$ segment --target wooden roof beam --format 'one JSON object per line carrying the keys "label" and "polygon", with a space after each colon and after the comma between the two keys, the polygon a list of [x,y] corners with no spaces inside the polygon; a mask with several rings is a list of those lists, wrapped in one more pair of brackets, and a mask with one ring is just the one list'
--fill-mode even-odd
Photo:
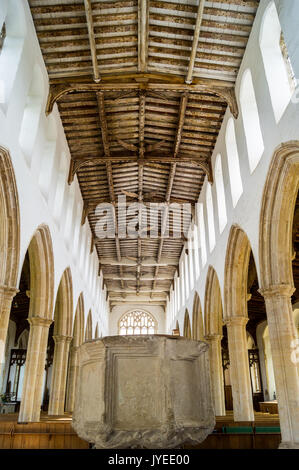
{"label": "wooden roof beam", "polygon": [[148,0],[138,0],[138,72],[146,72],[147,70],[148,43],[149,27],[149,4]]}
{"label": "wooden roof beam", "polygon": [[[100,261],[102,267],[106,265],[111,266],[127,266],[136,267],[138,263],[128,258],[123,257],[120,262],[117,260],[113,258],[108,257],[106,258],[102,257]],[[172,259],[173,258],[168,258],[164,257],[166,258],[161,258],[159,263],[157,263],[156,259],[152,258],[148,258],[148,260],[142,260],[140,264],[145,267],[154,267],[158,265],[161,266],[165,267],[170,266],[177,266],[178,262]]]}
{"label": "wooden roof beam", "polygon": [[187,75],[185,81],[187,84],[191,84],[192,82],[193,73],[195,62],[197,51],[200,32],[201,25],[202,23],[205,0],[199,0],[199,4],[198,6],[196,22],[193,37],[193,42],[191,51],[190,58]]}
{"label": "wooden roof beam", "polygon": [[[111,274],[105,274],[104,277],[106,281],[119,281],[121,278],[115,275]],[[173,279],[173,275],[160,275],[158,279],[156,280],[162,281],[169,280],[169,281]],[[152,275],[144,275],[140,277],[140,281],[151,281],[155,279]],[[128,276],[130,275],[124,275],[122,279],[126,281],[135,281],[136,277],[134,275]]]}
{"label": "wooden roof beam", "polygon": [[[238,118],[238,106],[235,94],[234,84],[213,79],[202,79],[194,78],[191,84],[183,83],[182,77],[173,75],[144,73],[145,74],[128,74],[122,77],[119,75],[103,77],[101,83],[93,83],[90,79],[72,80],[63,80],[50,84],[49,93],[46,108],[46,116],[52,112],[54,104],[64,95],[73,92],[122,91],[120,90],[130,91],[144,89],[148,91],[163,92],[169,92],[173,91],[177,92],[208,93],[214,94],[225,101],[229,106],[234,117]],[[146,83],[142,82],[138,83],[135,80],[139,78],[144,78]]]}
{"label": "wooden roof beam", "polygon": [[[105,110],[104,92],[100,91],[96,93],[99,113],[100,121],[100,125],[105,156],[109,158],[110,154],[110,148],[108,132],[107,121]],[[120,242],[118,236],[118,227],[115,209],[115,197],[112,168],[111,160],[106,163],[106,169],[108,184],[110,199],[110,201],[113,205],[113,215],[115,231],[116,231],[115,238],[115,243],[118,263],[121,261],[121,255]],[[118,266],[121,279],[123,276],[123,270],[122,266]],[[124,287],[124,282],[122,278],[120,282],[123,290]]]}
{"label": "wooden roof beam", "polygon": [[91,0],[84,0],[84,4],[86,16],[87,25],[88,29],[89,42],[90,46],[92,62],[93,66],[93,77],[95,82],[97,83],[101,80],[99,72],[98,65],[96,46],[94,30],[92,14],[92,9]]}
{"label": "wooden roof beam", "polygon": [[[174,158],[176,158],[178,154],[181,141],[182,133],[185,119],[185,115],[188,101],[188,93],[186,92],[182,94],[180,104],[178,124],[175,140],[174,147]],[[170,199],[172,189],[175,176],[176,168],[176,163],[172,163],[170,172],[166,194],[166,202],[168,203]],[[161,236],[163,237],[167,224],[169,213],[168,207],[165,212],[164,217],[161,228]],[[163,238],[160,241],[157,258],[158,264],[162,255],[163,245],[164,241]],[[152,291],[154,291],[156,287],[156,280],[153,280]],[[159,265],[155,269],[155,278],[158,274],[159,270]]]}

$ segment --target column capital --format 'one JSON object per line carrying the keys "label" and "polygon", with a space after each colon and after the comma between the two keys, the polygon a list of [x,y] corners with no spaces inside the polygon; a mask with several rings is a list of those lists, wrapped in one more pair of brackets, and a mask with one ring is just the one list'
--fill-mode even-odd
{"label": "column capital", "polygon": [[249,318],[248,317],[240,316],[233,316],[229,318],[224,320],[224,322],[226,325],[227,326],[241,326],[245,327],[249,320]]}
{"label": "column capital", "polygon": [[220,340],[224,337],[223,336],[222,334],[207,334],[209,335],[205,335],[204,338],[207,341],[222,341]]}
{"label": "column capital", "polygon": [[258,290],[258,292],[265,298],[269,298],[279,296],[287,297],[291,297],[294,292],[295,292],[295,288],[293,285],[289,284],[274,284]]}
{"label": "column capital", "polygon": [[15,287],[3,285],[0,285],[0,295],[5,297],[9,300],[11,300],[19,291],[19,289]]}
{"label": "column capital", "polygon": [[27,319],[30,325],[33,326],[41,326],[49,328],[53,321],[54,320],[38,316],[32,316],[34,317],[30,317]]}
{"label": "column capital", "polygon": [[70,343],[72,339],[72,336],[63,335],[55,334],[57,335],[53,335],[53,338],[55,342],[55,344],[63,342]]}

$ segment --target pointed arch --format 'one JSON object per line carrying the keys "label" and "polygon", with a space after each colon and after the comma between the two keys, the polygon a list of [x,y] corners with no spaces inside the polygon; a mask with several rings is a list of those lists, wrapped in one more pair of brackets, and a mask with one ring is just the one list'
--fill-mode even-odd
{"label": "pointed arch", "polygon": [[223,312],[221,294],[219,282],[217,274],[213,267],[209,266],[206,283],[205,294],[205,336],[212,335],[222,335],[222,322]]}
{"label": "pointed arch", "polygon": [[20,250],[20,226],[19,201],[14,171],[9,152],[4,148],[0,146],[0,230],[0,285],[16,288],[17,284]]}
{"label": "pointed arch", "polygon": [[248,238],[244,231],[235,224],[231,228],[227,247],[225,265],[224,296],[224,318],[227,320],[232,317],[247,317],[247,286],[248,270],[251,248]]}
{"label": "pointed arch", "polygon": [[272,285],[285,284],[294,288],[292,268],[292,234],[293,220],[297,194],[299,187],[299,141],[292,141],[281,145],[274,153],[264,188],[261,210],[260,223],[259,249],[260,261],[261,288],[265,289]]}
{"label": "pointed arch", "polygon": [[85,341],[86,341],[92,340],[92,314],[90,309],[88,315],[87,319],[85,335]]}
{"label": "pointed arch", "polygon": [[73,290],[71,272],[69,267],[63,272],[57,293],[56,300],[54,315],[54,335],[58,334],[68,336],[72,336],[72,327],[73,305]]}
{"label": "pointed arch", "polygon": [[201,304],[199,296],[197,292],[195,292],[194,301],[193,301],[192,322],[192,339],[197,340],[203,340],[204,335],[203,328],[203,324],[202,313]]}
{"label": "pointed arch", "polygon": [[73,346],[75,347],[79,347],[84,341],[84,304],[83,293],[81,292],[79,297],[78,300],[76,308],[74,324],[73,335]]}
{"label": "pointed arch", "polygon": [[180,336],[180,328],[178,320],[176,322],[176,328],[175,328],[178,332]]}
{"label": "pointed arch", "polygon": [[29,317],[40,316],[48,319],[52,319],[54,299],[54,260],[51,236],[49,228],[45,225],[39,226],[30,242],[28,249],[30,265],[30,300]]}
{"label": "pointed arch", "polygon": [[186,308],[185,313],[184,321],[183,336],[184,336],[189,339],[191,339],[191,327],[189,313],[187,309]]}
{"label": "pointed arch", "polygon": [[95,339],[99,338],[99,327],[97,322],[95,332]]}

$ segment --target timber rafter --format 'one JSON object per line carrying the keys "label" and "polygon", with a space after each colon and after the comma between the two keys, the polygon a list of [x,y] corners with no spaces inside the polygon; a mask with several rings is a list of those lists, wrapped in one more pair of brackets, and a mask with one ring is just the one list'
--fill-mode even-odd
{"label": "timber rafter", "polygon": [[[70,151],[69,184],[77,177],[83,199],[82,224],[89,223],[92,234],[89,251],[95,250],[99,259],[99,269],[111,306],[127,302],[133,305],[148,303],[165,306],[186,240],[181,232],[180,222],[169,216],[170,212],[176,210],[172,204],[190,204],[193,211],[206,178],[213,184],[212,156],[227,107],[235,119],[239,113],[235,90],[235,84],[259,2],[254,0],[185,1],[173,0],[125,0],[121,1],[75,0],[28,0],[49,78],[49,93],[45,111],[48,116],[55,106],[55,113],[59,113]],[[121,233],[121,224],[124,216],[118,205],[119,197],[126,195],[126,211],[132,210],[132,202],[146,207],[145,213],[128,216],[128,221],[138,224],[137,237]],[[109,220],[115,228],[115,238],[98,238],[96,228],[100,217],[96,207],[101,203],[111,205],[112,209]],[[148,215],[151,211],[158,216],[151,224]],[[157,233],[155,238],[149,236],[153,224]],[[154,210],[150,203],[157,203]]]}

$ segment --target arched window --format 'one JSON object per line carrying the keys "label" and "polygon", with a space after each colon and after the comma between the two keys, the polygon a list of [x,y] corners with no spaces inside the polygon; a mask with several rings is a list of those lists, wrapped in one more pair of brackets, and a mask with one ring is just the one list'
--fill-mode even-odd
{"label": "arched window", "polygon": [[49,195],[52,178],[53,174],[53,170],[55,161],[56,146],[57,138],[57,131],[55,118],[51,114],[48,118],[48,121],[46,129],[46,139],[41,158],[42,158],[40,169],[38,182],[42,192],[45,198],[47,199]]}
{"label": "arched window", "polygon": [[157,330],[157,323],[153,316],[145,311],[139,310],[134,310],[123,315],[119,321],[119,335],[136,335],[155,334]]}
{"label": "arched window", "polygon": [[5,22],[4,22],[0,31],[0,55],[3,47],[3,46],[6,35],[6,26]]}
{"label": "arched window", "polygon": [[5,106],[5,113],[7,110],[7,105],[10,100],[12,90],[13,90],[24,47],[26,32],[26,22],[23,5],[19,0],[10,0],[6,2],[0,2],[1,7],[0,16],[0,73],[1,80],[0,85],[0,104]]}
{"label": "arched window", "polygon": [[63,210],[64,200],[66,185],[66,175],[67,171],[66,162],[66,157],[64,153],[60,157],[60,161],[58,174],[56,174],[56,188],[53,206],[53,212],[54,218],[57,223],[61,223],[61,215]]}
{"label": "arched window", "polygon": [[222,169],[221,156],[219,153],[216,158],[215,167],[215,180],[216,190],[218,209],[219,227],[220,233],[224,230],[227,222],[227,216],[225,198],[225,194]]}
{"label": "arched window", "polygon": [[200,273],[199,256],[199,230],[198,225],[195,224],[194,226],[193,237],[194,237],[193,242],[193,253],[195,268],[195,279],[196,281]]}
{"label": "arched window", "polygon": [[[189,278],[190,290],[192,290],[194,286],[194,268],[195,270],[194,261],[194,250],[193,241],[189,238],[188,243],[188,258],[189,274]],[[192,229],[189,233],[189,237],[191,237],[193,237],[193,227]]]}
{"label": "arched window", "polygon": [[243,192],[243,186],[241,177],[238,152],[235,133],[234,123],[232,118],[230,118],[227,123],[226,136],[226,145],[227,157],[229,172],[231,191],[233,206],[234,207],[236,206],[239,199]]}
{"label": "arched window", "polygon": [[290,60],[287,51],[283,36],[277,11],[274,1],[272,1],[266,10],[262,22],[260,34],[260,47],[262,55],[266,77],[268,84],[273,110],[276,122],[279,122],[290,100],[295,87],[294,74]]}
{"label": "arched window", "polygon": [[208,222],[209,242],[210,251],[211,253],[215,246],[215,236],[214,217],[213,202],[212,197],[211,186],[209,183],[207,187],[206,198],[206,202],[207,212]]}
{"label": "arched window", "polygon": [[205,224],[203,210],[203,206],[202,202],[197,204],[198,216],[199,224],[200,242],[201,254],[202,266],[206,265],[207,257],[206,245],[205,228]]}
{"label": "arched window", "polygon": [[186,252],[185,251],[184,260],[184,264],[183,262],[184,270],[185,290],[185,299],[187,300],[190,290],[189,273],[189,269],[188,256]]}
{"label": "arched window", "polygon": [[24,154],[27,164],[30,165],[32,158],[32,154],[37,137],[39,124],[42,111],[42,106],[44,89],[43,76],[40,67],[36,64],[33,70],[33,74],[24,112],[20,131],[19,142]]}
{"label": "arched window", "polygon": [[[259,116],[251,73],[248,68],[243,75],[240,90],[240,101],[247,147],[250,171],[252,173],[259,162],[264,150],[264,145],[262,136]],[[272,74],[274,70],[272,67]]]}

